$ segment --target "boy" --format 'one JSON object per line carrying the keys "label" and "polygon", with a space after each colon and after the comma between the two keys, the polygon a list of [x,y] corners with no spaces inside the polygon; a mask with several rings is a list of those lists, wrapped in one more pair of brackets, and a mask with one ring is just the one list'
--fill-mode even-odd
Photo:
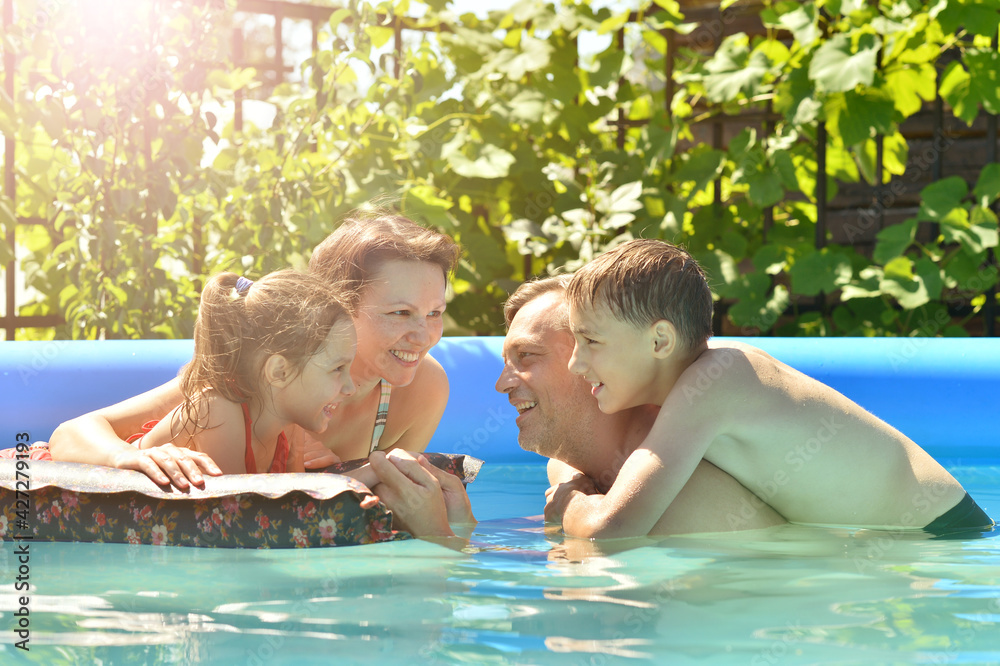
{"label": "boy", "polygon": [[561,516],[566,534],[588,537],[621,537],[643,534],[672,502],[702,458],[724,470],[791,522],[878,528],[921,528],[937,534],[961,530],[990,529],[993,523],[949,473],[919,446],[839,393],[749,345],[733,342],[710,344],[712,296],[701,268],[687,252],[659,240],[630,240],[576,272],[567,290],[575,348],[568,368],[588,380],[602,412],[611,413],[645,404],[662,405],[646,440],[628,458],[606,496],[570,482],[552,491],[546,515]]}

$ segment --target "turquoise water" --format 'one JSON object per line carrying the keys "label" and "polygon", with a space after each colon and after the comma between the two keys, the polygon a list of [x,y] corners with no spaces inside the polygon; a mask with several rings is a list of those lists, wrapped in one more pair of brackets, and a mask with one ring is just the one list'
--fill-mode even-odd
{"label": "turquoise water", "polygon": [[[539,519],[509,519],[540,513],[545,485],[542,466],[486,467],[470,489],[480,523],[468,552],[460,553],[420,541],[337,549],[274,551],[144,547],[113,544],[32,544],[31,557],[30,653],[15,649],[11,614],[16,608],[14,544],[4,543],[0,552],[1,663],[75,664],[192,663],[231,664],[603,664],[1000,663],[1000,539],[933,540],[895,533],[788,526],[727,535],[677,537],[651,542],[612,542],[599,550],[587,542],[547,535]],[[1000,515],[1000,465],[949,467],[991,515]]]}

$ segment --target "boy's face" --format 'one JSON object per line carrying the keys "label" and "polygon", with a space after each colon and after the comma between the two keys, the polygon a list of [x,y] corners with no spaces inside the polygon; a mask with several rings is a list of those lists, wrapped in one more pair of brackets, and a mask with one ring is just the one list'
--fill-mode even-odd
{"label": "boy's face", "polygon": [[656,404],[654,384],[654,338],[651,327],[644,330],[615,318],[607,307],[598,304],[592,308],[570,307],[570,323],[575,341],[574,351],[569,363],[569,371],[584,377],[591,385],[601,411],[611,413],[646,404]]}

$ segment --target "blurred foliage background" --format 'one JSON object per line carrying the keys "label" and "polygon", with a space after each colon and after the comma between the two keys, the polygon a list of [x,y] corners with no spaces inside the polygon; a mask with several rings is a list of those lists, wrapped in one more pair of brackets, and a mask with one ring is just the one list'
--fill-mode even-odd
{"label": "blurred foliage background", "polygon": [[298,37],[299,60],[281,41],[282,18],[269,24],[252,11],[288,3],[217,1],[4,0],[5,93],[0,94],[0,131],[6,140],[0,262],[23,277],[28,301],[8,306],[5,324],[20,339],[190,337],[204,277],[233,269],[253,277],[290,265],[299,267],[347,211],[384,196],[405,214],[452,235],[465,249],[448,309],[448,334],[502,334],[502,302],[521,280],[574,269],[604,250],[634,236],[662,238],[686,246],[708,271],[717,299],[716,333],[799,335],[993,335],[996,316],[997,204],[1000,194],[996,123],[1000,107],[999,0],[834,0],[722,3],[707,10],[674,0],[657,0],[620,12],[583,2],[518,1],[509,9],[463,14],[444,0],[354,3],[321,8],[323,21]]}

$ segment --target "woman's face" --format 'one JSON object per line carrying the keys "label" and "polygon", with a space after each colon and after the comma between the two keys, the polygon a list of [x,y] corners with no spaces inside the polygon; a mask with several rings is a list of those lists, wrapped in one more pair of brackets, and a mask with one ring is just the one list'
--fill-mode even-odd
{"label": "woman's face", "polygon": [[358,312],[354,320],[358,339],[357,356],[351,370],[356,382],[363,383],[381,378],[394,386],[405,386],[413,381],[419,364],[430,349],[440,340],[443,330],[442,316],[446,307],[445,296],[446,282],[441,268],[435,264],[408,260],[390,260],[380,266],[362,293]]}

